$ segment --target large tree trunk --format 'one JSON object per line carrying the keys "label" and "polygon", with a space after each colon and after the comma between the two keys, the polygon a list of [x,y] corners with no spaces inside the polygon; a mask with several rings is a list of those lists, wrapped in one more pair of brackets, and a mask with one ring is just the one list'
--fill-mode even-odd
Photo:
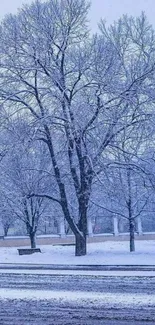
{"label": "large tree trunk", "polygon": [[134,218],[132,216],[132,194],[131,177],[131,171],[130,166],[127,170],[128,189],[129,193],[128,207],[129,217],[129,224],[130,240],[130,252],[134,252],[135,250],[135,236],[134,232],[135,228]]}
{"label": "large tree trunk", "polygon": [[33,232],[32,231],[29,235],[30,238],[31,248],[36,248],[36,234]]}
{"label": "large tree trunk", "polygon": [[132,219],[129,220],[129,225],[130,239],[130,252],[134,252],[135,250],[135,240],[134,227],[135,229],[134,220]]}
{"label": "large tree trunk", "polygon": [[81,235],[83,234],[80,235],[79,233],[75,235],[75,256],[81,256],[86,255],[87,251],[86,246],[87,243],[86,236]]}
{"label": "large tree trunk", "polygon": [[80,234],[75,234],[76,243],[75,254],[76,256],[80,256],[88,254],[87,253],[87,235],[88,231],[87,226],[87,202],[83,194],[79,200],[79,216],[80,216],[78,224],[78,229],[80,230]]}
{"label": "large tree trunk", "polygon": [[[75,236],[75,255],[78,256],[86,255],[86,248],[87,226],[87,219],[88,197],[89,199],[92,177],[92,170],[90,176],[86,175],[85,168],[85,161],[82,156],[81,147],[81,139],[79,139],[78,144],[76,140],[77,155],[79,160],[81,185],[78,179],[75,168],[72,165],[72,160],[71,153],[69,153],[71,167],[71,171],[75,186],[76,194],[78,198],[79,208],[79,219],[78,226],[76,223],[70,212],[66,191],[65,184],[63,183],[59,167],[57,163],[50,131],[47,125],[43,125],[45,130],[47,139],[46,143],[47,143],[51,158],[57,183],[59,190],[60,196],[60,200],[61,201],[57,200],[60,204],[65,218],[67,221],[71,229]],[[71,135],[69,131],[69,135],[68,132],[66,128],[67,136]]]}

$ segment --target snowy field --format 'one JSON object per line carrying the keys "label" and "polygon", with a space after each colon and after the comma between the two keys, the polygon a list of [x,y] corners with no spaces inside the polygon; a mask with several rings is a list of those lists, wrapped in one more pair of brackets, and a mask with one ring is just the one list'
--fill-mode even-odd
{"label": "snowy field", "polygon": [[0,247],[0,263],[22,263],[45,264],[56,264],[89,265],[120,265],[118,264],[127,265],[155,265],[155,243],[154,239],[149,241],[136,241],[136,252],[130,253],[129,250],[129,244],[127,241],[121,242],[112,242],[108,241],[101,243],[94,243],[88,244],[88,252],[86,256],[76,257],[74,255],[75,246],[40,246],[41,250],[41,253],[37,253],[30,255],[19,256],[18,252],[16,247]]}

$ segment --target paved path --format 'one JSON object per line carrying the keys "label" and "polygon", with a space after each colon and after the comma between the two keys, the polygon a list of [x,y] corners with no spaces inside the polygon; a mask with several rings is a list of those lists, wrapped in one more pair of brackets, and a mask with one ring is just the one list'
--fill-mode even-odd
{"label": "paved path", "polygon": [[[39,302],[39,304],[35,302],[11,302],[6,301],[0,304],[0,324],[3,325],[154,325],[154,322],[139,320],[141,321],[129,320],[130,321],[123,320],[121,321],[120,319],[114,320],[113,316],[119,317],[118,314],[119,313],[111,315],[106,310],[102,313],[96,313],[91,310],[87,309],[62,308],[58,306],[54,306],[49,302],[47,303]],[[127,312],[131,314],[132,310]],[[108,320],[107,317],[112,318]]]}
{"label": "paved path", "polygon": [[146,325],[151,325],[155,324],[155,277],[144,277],[140,278],[136,277],[114,277],[75,275],[60,275],[16,274],[5,274],[0,272],[0,325],[61,325]]}
{"label": "paved path", "polygon": [[[53,235],[55,236],[50,235],[48,235],[43,236],[37,236],[36,243],[37,241],[37,245],[72,245],[76,242],[74,236],[67,236],[64,238],[62,238],[58,235]],[[4,237],[4,239],[0,239],[0,247],[15,247],[26,246],[30,246],[30,241],[28,236],[6,236],[8,237]],[[113,234],[109,235],[101,234],[97,235],[95,233],[93,237],[88,237],[87,242],[90,243],[108,241],[129,241],[129,235],[125,234],[119,234],[119,236],[114,236]],[[155,240],[155,233],[145,233],[142,235],[135,234],[135,239],[138,240]]]}
{"label": "paved path", "polygon": [[98,271],[155,271],[155,265],[82,265],[54,264],[46,264],[18,263],[0,263],[0,270],[6,269],[23,270],[69,270]]}
{"label": "paved path", "polygon": [[155,277],[131,277],[123,276],[120,278],[116,276],[114,277],[95,276],[79,275],[61,275],[27,274],[4,274],[0,273],[0,288],[24,289],[43,290],[48,290],[53,291],[57,290],[66,291],[70,291],[74,292],[79,291],[83,292],[114,293],[145,294],[150,295],[155,295]]}
{"label": "paved path", "polygon": [[[155,323],[153,322],[129,320],[129,321],[117,319],[117,320],[112,319],[116,316],[114,312],[113,316],[106,311],[106,310],[102,313],[96,313],[91,310],[87,309],[78,309],[62,308],[58,306],[53,306],[50,302],[46,303],[37,302],[11,302],[6,301],[1,303],[0,304],[0,324],[3,325],[154,325]],[[128,311],[128,313],[132,314],[132,311]],[[111,317],[108,321],[107,317]],[[118,312],[116,317],[119,317]]]}

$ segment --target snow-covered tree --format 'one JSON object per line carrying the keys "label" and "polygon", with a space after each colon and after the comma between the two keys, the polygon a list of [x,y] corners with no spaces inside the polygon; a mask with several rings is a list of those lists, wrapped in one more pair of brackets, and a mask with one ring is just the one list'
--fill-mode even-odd
{"label": "snow-covered tree", "polygon": [[32,248],[35,248],[36,244],[36,234],[40,218],[46,213],[47,206],[49,208],[48,202],[45,202],[45,198],[39,197],[31,196],[32,193],[41,193],[48,187],[49,181],[47,181],[47,171],[50,167],[46,158],[45,148],[43,143],[35,142],[35,143],[30,140],[30,134],[28,134],[28,126],[21,116],[19,124],[19,119],[13,121],[13,125],[8,121],[8,137],[10,137],[12,144],[7,155],[4,158],[1,164],[1,189],[3,197],[3,201],[2,208],[0,207],[2,218],[2,222],[6,233],[8,228],[17,219],[21,220],[24,224],[27,232],[30,238]]}
{"label": "snow-covered tree", "polygon": [[116,138],[128,129],[134,136],[135,126],[144,124],[148,118],[148,106],[150,102],[149,94],[145,91],[149,80],[154,72],[154,38],[152,30],[143,15],[137,19],[124,17],[107,30],[102,21],[100,27],[100,34],[94,37],[89,36],[87,25],[87,15],[89,4],[84,0],[51,0],[44,2],[38,0],[31,5],[24,6],[17,15],[7,16],[1,24],[0,33],[0,99],[4,109],[9,118],[20,111],[27,119],[33,130],[33,139],[43,142],[47,148],[56,186],[54,192],[52,186],[50,193],[32,191],[27,199],[46,197],[60,205],[65,218],[75,236],[76,244],[76,255],[86,255],[87,219],[89,202],[92,189],[92,181],[100,171],[100,167],[107,158]]}

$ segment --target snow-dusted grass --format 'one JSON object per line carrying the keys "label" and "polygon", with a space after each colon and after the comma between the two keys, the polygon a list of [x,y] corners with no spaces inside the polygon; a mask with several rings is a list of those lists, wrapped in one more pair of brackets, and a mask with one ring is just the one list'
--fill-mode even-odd
{"label": "snow-dusted grass", "polygon": [[31,255],[27,255],[19,256],[18,253],[17,248],[13,247],[0,248],[0,263],[20,263],[43,264],[56,264],[89,265],[120,265],[118,264],[127,265],[155,265],[155,243],[154,239],[149,241],[136,241],[136,252],[132,253],[129,252],[129,244],[127,241],[115,242],[108,241],[101,243],[94,243],[88,244],[88,252],[86,256],[76,257],[75,258],[74,251],[75,250],[74,246],[40,246],[42,253],[36,253]]}

